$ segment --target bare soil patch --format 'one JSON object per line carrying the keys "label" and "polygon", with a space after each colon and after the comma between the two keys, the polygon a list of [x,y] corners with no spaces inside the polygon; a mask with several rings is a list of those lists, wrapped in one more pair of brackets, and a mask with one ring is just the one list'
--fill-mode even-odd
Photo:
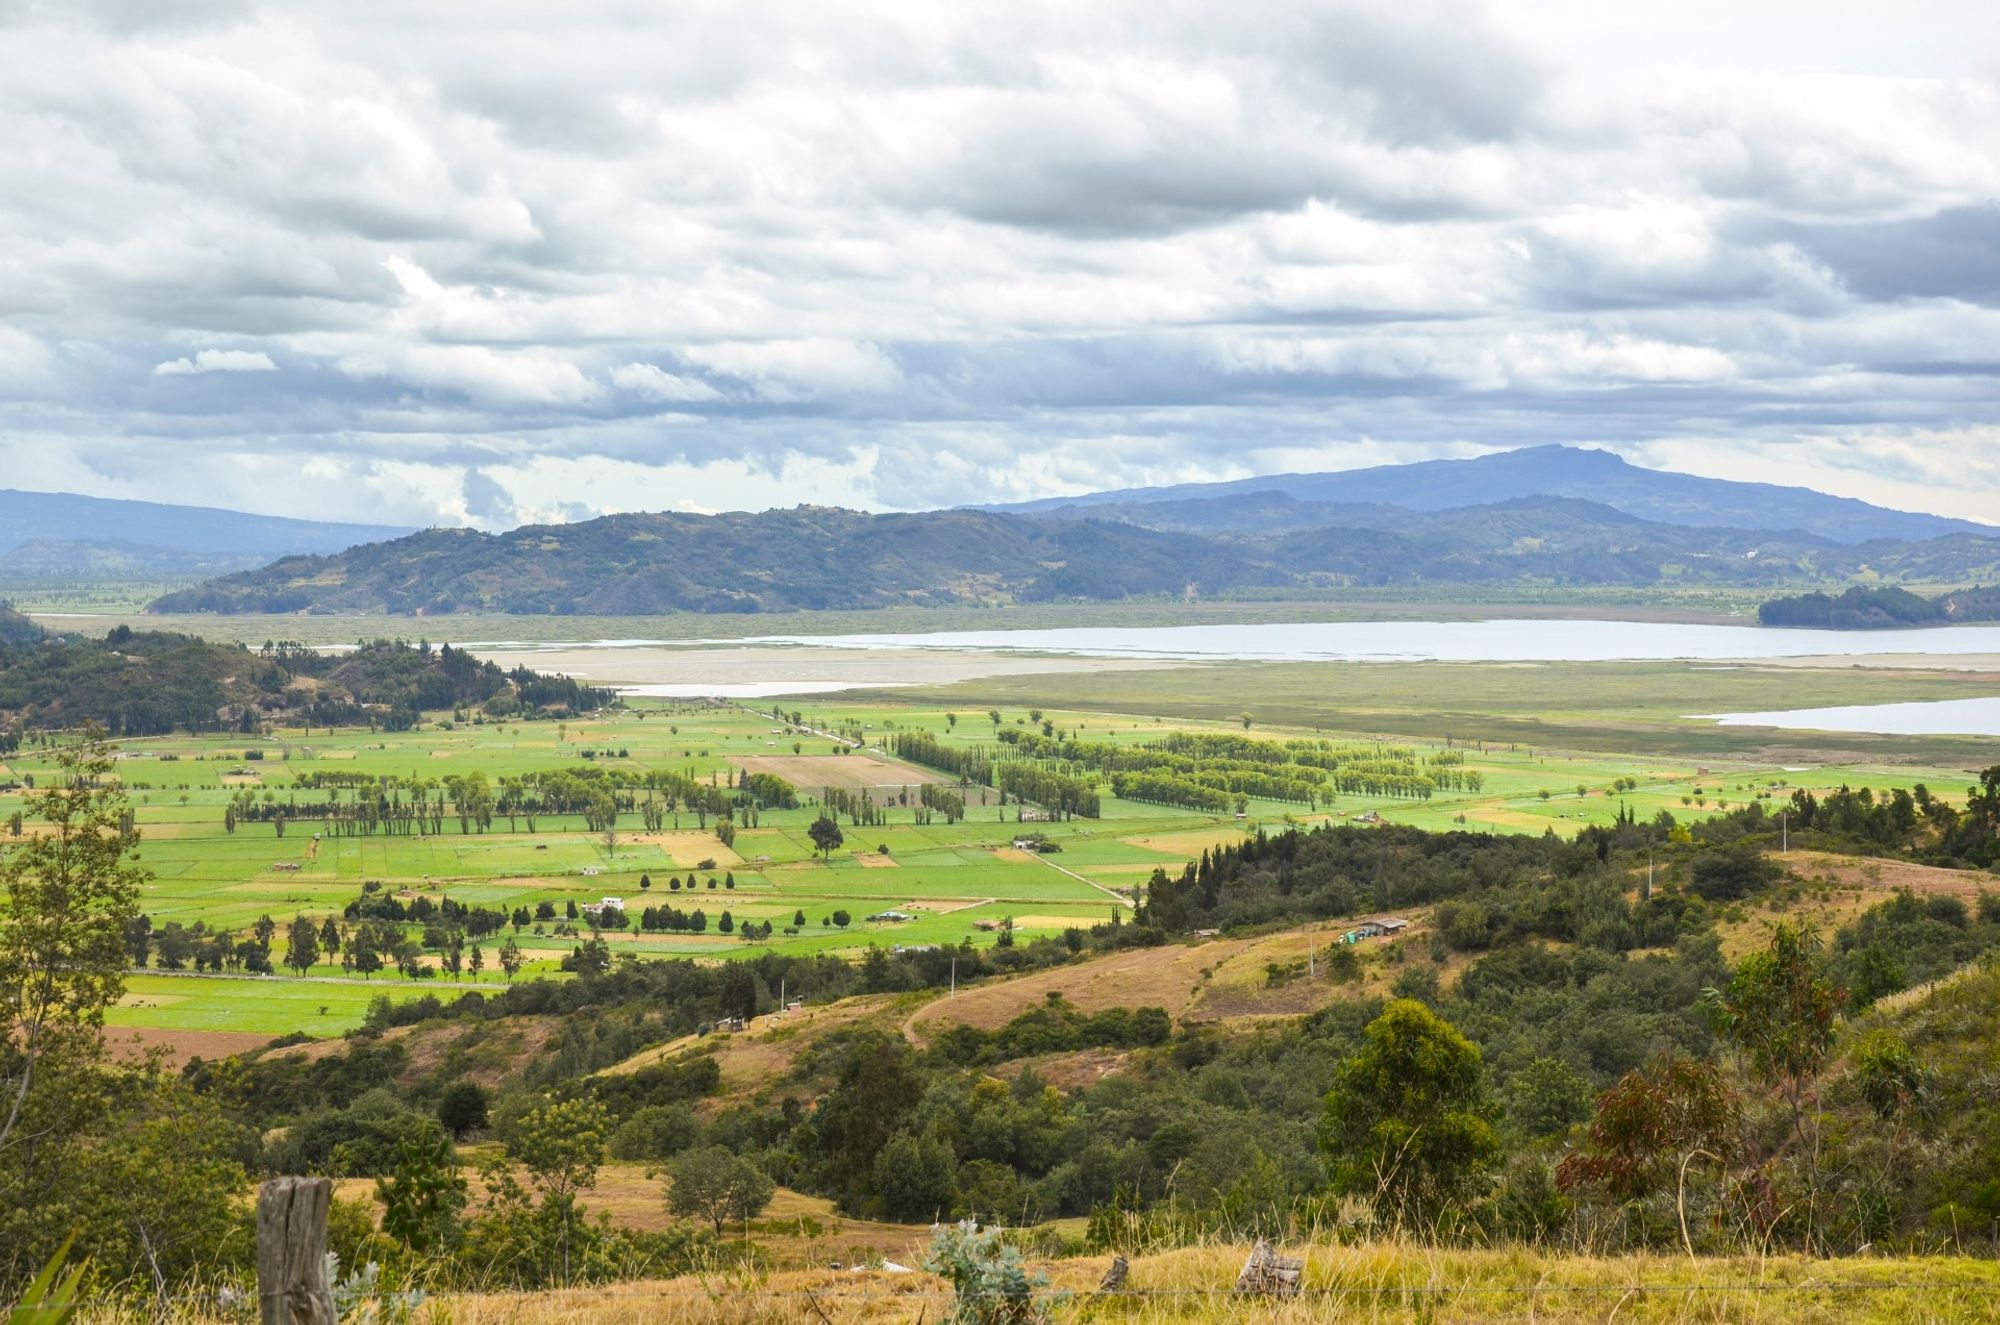
{"label": "bare soil patch", "polygon": [[140,1061],[155,1051],[163,1051],[168,1065],[178,1067],[195,1057],[211,1060],[259,1049],[275,1037],[259,1033],[141,1027],[107,1028],[106,1042],[114,1056],[124,1061]]}
{"label": "bare soil patch", "polygon": [[900,862],[890,856],[874,853],[857,853],[856,860],[865,869],[891,869],[900,867]]}
{"label": "bare soil patch", "polygon": [[854,791],[909,787],[948,781],[945,776],[910,764],[861,753],[843,756],[827,755],[773,756],[731,756],[729,762],[749,772],[776,775],[806,794],[816,794],[829,787]]}

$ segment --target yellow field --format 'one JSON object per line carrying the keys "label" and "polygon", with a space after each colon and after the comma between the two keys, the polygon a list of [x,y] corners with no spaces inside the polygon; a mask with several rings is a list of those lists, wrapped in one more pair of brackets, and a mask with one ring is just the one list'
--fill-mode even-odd
{"label": "yellow field", "polygon": [[[1545,1254],[1529,1247],[1457,1252],[1393,1241],[1286,1248],[1306,1261],[1301,1297],[1289,1302],[1235,1296],[1231,1288],[1249,1247],[1231,1243],[1133,1257],[1126,1294],[1095,1294],[1109,1256],[1064,1259],[1042,1264],[1056,1294],[1053,1321],[1273,1325],[1350,1321],[1381,1325],[1485,1325],[1496,1322],[1574,1325],[1612,1321],[1654,1325],[1730,1322],[1742,1325],[1954,1325],[1995,1320],[2000,1291],[2000,1263],[1959,1258],[1813,1260],[1795,1257],[1686,1258],[1662,1255],[1604,1258]],[[862,1268],[763,1272],[734,1266],[703,1275],[537,1294],[448,1295],[425,1306],[435,1320],[471,1325],[919,1325],[951,1319],[949,1286],[927,1274]]]}

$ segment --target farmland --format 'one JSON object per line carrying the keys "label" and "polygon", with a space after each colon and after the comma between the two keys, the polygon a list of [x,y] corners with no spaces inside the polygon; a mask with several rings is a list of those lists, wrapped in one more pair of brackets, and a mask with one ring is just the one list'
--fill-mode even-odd
{"label": "farmland", "polygon": [[[981,946],[1130,916],[1132,894],[1158,868],[1174,872],[1209,846],[1278,824],[1382,820],[1432,828],[1568,834],[1619,815],[1692,817],[1844,783],[1958,789],[1965,774],[1949,767],[1778,764],[1562,749],[1479,738],[1476,728],[1430,741],[1210,719],[1047,709],[951,709],[911,702],[826,702],[780,715],[712,703],[638,701],[632,708],[565,722],[432,720],[413,732],[282,728],[261,736],[177,736],[124,741],[116,764],[134,805],[150,881],[142,905],[156,933],[169,925],[242,934],[270,916],[277,964],[293,917],[323,922],[369,892],[414,908],[451,902],[509,917],[452,976],[435,946],[404,970],[361,974],[329,950],[301,973],[155,971],[135,977],[113,1025],[178,1033],[340,1034],[361,1022],[371,1001],[499,985],[498,947],[511,937],[526,975],[553,974],[586,937],[601,936],[611,957],[727,959],[766,950],[853,955],[873,946]],[[1339,787],[1339,770],[1305,800],[1229,795],[1208,809],[1117,797],[1103,773],[1064,757],[1084,750],[1113,763],[1119,750],[1248,748],[1246,742],[1366,768],[1393,759],[1440,776],[1421,798],[1396,785]],[[795,789],[795,805],[740,809],[724,843],[716,820],[684,799],[650,824],[628,809],[607,830],[578,813],[494,814],[484,826],[443,806],[444,786],[476,774],[492,787],[584,769],[631,786],[654,774],[722,788],[763,773]],[[941,769],[892,757],[896,746],[940,750],[929,759],[1023,757],[1094,783],[1097,816],[1055,819],[987,786],[963,786],[963,819],[925,809],[923,787],[958,783]],[[370,832],[311,813],[326,779],[435,789],[439,818]],[[26,782],[52,767],[52,749],[28,745],[10,757],[0,780],[22,784],[0,796],[0,821],[19,808]],[[844,841],[822,854],[805,831],[834,797]],[[702,913],[702,928],[642,928],[647,907]],[[594,933],[585,908],[619,898],[632,923]],[[1020,834],[1044,836],[1057,852],[1016,849]]]}

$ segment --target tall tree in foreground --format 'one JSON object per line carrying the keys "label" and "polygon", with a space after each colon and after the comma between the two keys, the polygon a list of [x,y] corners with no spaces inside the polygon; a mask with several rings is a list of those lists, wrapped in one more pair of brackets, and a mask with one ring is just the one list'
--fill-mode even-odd
{"label": "tall tree in foreground", "polygon": [[548,1103],[519,1117],[505,1136],[506,1157],[522,1167],[541,1196],[540,1221],[551,1236],[550,1278],[559,1283],[573,1282],[577,1244],[585,1240],[586,1226],[578,1201],[583,1194],[595,1188],[611,1126],[610,1116],[600,1104],[584,1099]]}
{"label": "tall tree in foreground", "polygon": [[1817,1238],[1823,1155],[1819,1144],[1820,1118],[1816,1104],[1819,1080],[1832,1059],[1836,1018],[1847,1001],[1847,992],[1829,974],[1821,940],[1811,928],[1779,923],[1766,950],[1747,955],[1722,991],[1708,990],[1703,1004],[1717,1030],[1741,1050],[1753,1071],[1773,1090],[1788,1112],[1797,1163],[1804,1179],[1803,1224],[1808,1244]]}
{"label": "tall tree in foreground", "polygon": [[57,770],[29,794],[28,813],[42,829],[10,842],[0,854],[0,1283],[21,1282],[57,1249],[69,1228],[89,1228],[83,1216],[91,1174],[104,1170],[87,1153],[91,1137],[109,1127],[121,1097],[103,1049],[103,1012],[123,993],[128,940],[145,874],[131,862],[138,839],[121,786],[111,778],[110,748],[94,735],[56,751]]}
{"label": "tall tree in foreground", "polygon": [[1834,1039],[1834,1022],[1848,995],[1827,972],[1822,942],[1814,931],[1780,922],[1767,949],[1751,954],[1738,966],[1725,990],[1710,990],[1703,1001],[1715,1028],[1743,1051],[1753,1070],[1780,1095],[1789,1109],[1795,1134],[1799,1134],[1807,1096],[1830,1060]]}
{"label": "tall tree in foreground", "polygon": [[1479,1050],[1452,1026],[1415,999],[1397,999],[1365,1029],[1362,1046],[1339,1065],[1321,1123],[1320,1138],[1337,1191],[1372,1199],[1379,1219],[1427,1232],[1479,1190],[1500,1153]]}
{"label": "tall tree in foreground", "polygon": [[383,1207],[382,1230],[414,1251],[423,1252],[448,1244],[458,1231],[460,1214],[467,1202],[467,1184],[459,1174],[456,1155],[443,1130],[414,1133],[399,1140],[393,1170],[376,1181],[376,1197]]}
{"label": "tall tree in foreground", "polygon": [[36,1142],[22,1127],[38,1084],[67,1061],[93,1062],[101,1055],[103,1012],[124,993],[125,935],[136,914],[141,885],[147,876],[131,859],[139,840],[122,787],[113,777],[110,747],[94,733],[83,741],[57,750],[57,773],[29,796],[30,814],[47,828],[7,847],[0,859],[0,888],[5,910],[0,916],[0,1091],[0,1176],[8,1171],[3,1159],[10,1148]]}

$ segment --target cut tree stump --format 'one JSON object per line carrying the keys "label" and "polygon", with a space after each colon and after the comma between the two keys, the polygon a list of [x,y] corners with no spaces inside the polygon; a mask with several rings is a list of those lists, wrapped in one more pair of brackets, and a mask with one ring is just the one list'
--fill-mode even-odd
{"label": "cut tree stump", "polygon": [[1259,1238],[1240,1272],[1235,1291],[1240,1294],[1290,1298],[1298,1295],[1304,1264],[1302,1259],[1278,1255],[1267,1240]]}
{"label": "cut tree stump", "polygon": [[1126,1257],[1121,1254],[1115,1256],[1100,1282],[1097,1291],[1101,1293],[1117,1292],[1124,1288],[1129,1272],[1129,1263]]}
{"label": "cut tree stump", "polygon": [[261,1325],[339,1325],[326,1266],[327,1222],[333,1183],[327,1178],[287,1177],[267,1181],[260,1187],[257,1206],[257,1270]]}

